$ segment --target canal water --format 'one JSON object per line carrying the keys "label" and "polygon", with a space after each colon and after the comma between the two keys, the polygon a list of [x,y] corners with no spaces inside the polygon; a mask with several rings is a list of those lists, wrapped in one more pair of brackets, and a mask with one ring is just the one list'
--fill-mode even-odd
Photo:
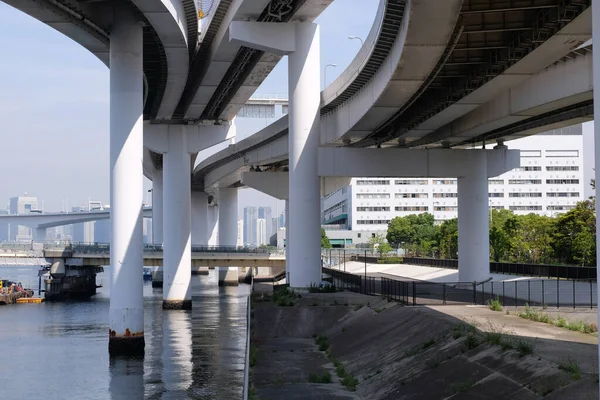
{"label": "canal water", "polygon": [[[109,273],[107,267],[105,273],[97,275],[104,285],[90,301],[0,306],[0,391],[10,398],[77,399],[223,399],[232,400],[241,398],[244,370],[247,296],[250,286],[217,287],[217,270],[210,270],[209,276],[192,276],[193,311],[162,310],[162,289],[152,288],[149,281],[144,283],[145,359],[109,359],[108,352]],[[37,290],[37,267],[0,267],[0,278],[20,282]]]}

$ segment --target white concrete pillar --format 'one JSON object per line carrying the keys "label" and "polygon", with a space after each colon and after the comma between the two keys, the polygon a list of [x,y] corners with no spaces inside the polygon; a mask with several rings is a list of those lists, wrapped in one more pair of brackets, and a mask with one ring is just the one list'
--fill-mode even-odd
{"label": "white concrete pillar", "polygon": [[127,354],[143,354],[144,346],[143,297],[142,293],[143,283],[143,243],[142,222],[143,194],[143,58],[143,34],[142,25],[133,15],[119,7],[115,7],[115,20],[110,36],[110,171],[111,237],[110,255],[111,259],[111,287],[109,317],[109,351],[110,355]]}
{"label": "white concrete pillar", "polygon": [[206,193],[194,191],[191,195],[191,241],[192,245],[197,245],[204,246],[208,245],[209,234],[208,229],[208,197]]}
{"label": "white concrete pillar", "polygon": [[[285,212],[284,216],[285,236],[285,249],[286,267],[286,271],[289,271],[288,267],[289,259],[289,231],[288,226],[289,204],[289,200],[285,200]],[[286,272],[286,277],[288,277],[288,275]]]}
{"label": "white concrete pillar", "polygon": [[[594,122],[594,146],[595,168],[594,176],[596,184],[595,189],[595,193],[596,199],[600,199],[600,180],[598,174],[600,170],[600,117],[598,122]],[[600,43],[600,6],[596,0],[592,4],[592,14],[593,42]],[[600,50],[593,53],[593,82],[594,88],[600,88]],[[598,276],[600,276],[600,245],[600,216],[596,212],[596,234],[597,270]],[[600,90],[594,90],[593,94],[594,98],[594,115],[600,115]],[[600,304],[600,291],[597,291],[597,304]],[[600,367],[600,345],[598,351],[599,369]],[[598,307],[598,318],[600,318],[600,307]]]}
{"label": "white concrete pillar", "polygon": [[465,151],[464,162],[469,164],[470,173],[466,176],[458,178],[458,260],[459,264],[458,275],[459,282],[480,282],[486,280],[489,276],[489,226],[488,205],[489,201],[488,188],[487,163],[485,151],[475,150]]}
{"label": "white concrete pillar", "polygon": [[163,309],[192,309],[191,292],[191,206],[190,155],[188,151],[186,132],[182,125],[181,129],[171,129],[168,136],[168,151],[163,155],[164,193],[163,197],[164,209],[164,235],[163,258],[164,256]]}
{"label": "white concrete pillar", "polygon": [[206,208],[208,209],[207,216],[207,226],[208,246],[218,246],[218,206],[210,206]]}
{"label": "white concrete pillar", "polygon": [[[238,188],[228,189],[219,189],[219,198],[218,209],[219,213],[218,222],[218,228],[219,246],[225,246],[235,248],[237,244],[237,219],[238,197]],[[238,268],[234,266],[219,266],[219,285],[238,285]]]}
{"label": "white concrete pillar", "polygon": [[33,240],[36,242],[42,242],[46,241],[47,237],[47,228],[40,227],[36,227],[33,232]]}
{"label": "white concrete pillar", "polygon": [[152,224],[153,244],[163,244],[163,215],[164,211],[163,202],[163,170],[157,170],[153,175],[152,204]]}
{"label": "white concrete pillar", "polygon": [[320,192],[317,159],[319,140],[320,78],[320,49],[318,25],[309,23],[298,23],[295,32],[295,51],[290,53],[288,61],[289,91],[289,214],[285,216],[288,222],[288,274],[291,287],[304,288],[321,281],[320,249]]}

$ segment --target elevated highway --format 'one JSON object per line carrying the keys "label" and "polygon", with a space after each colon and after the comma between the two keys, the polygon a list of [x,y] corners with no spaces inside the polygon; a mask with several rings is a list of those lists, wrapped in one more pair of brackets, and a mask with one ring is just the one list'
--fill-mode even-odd
{"label": "elevated highway", "polygon": [[[388,10],[382,1],[374,25],[361,53],[342,75],[321,93],[320,146],[404,148],[465,148],[517,138],[555,128],[590,120],[592,116],[592,96],[591,43],[591,9],[589,1],[540,1],[515,3],[474,1],[444,2],[445,11],[428,16],[421,14],[432,6],[425,1],[405,2],[402,14],[395,14],[401,23],[379,69],[366,80],[360,76],[369,69],[368,54],[377,54],[378,41],[383,41]],[[213,193],[220,187],[244,186],[242,174],[249,171],[286,171],[288,163],[288,116],[284,117],[256,134],[204,160],[194,169],[193,188]],[[342,179],[328,183],[322,177],[322,188],[332,190],[345,183]],[[342,88],[359,88],[348,98]],[[415,71],[427,71],[420,77],[404,76]],[[423,63],[424,68],[414,68],[409,62]]]}

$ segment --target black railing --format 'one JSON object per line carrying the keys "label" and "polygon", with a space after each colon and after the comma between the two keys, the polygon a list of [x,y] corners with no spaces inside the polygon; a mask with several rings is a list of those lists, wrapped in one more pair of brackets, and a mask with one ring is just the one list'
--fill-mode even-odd
{"label": "black railing", "polygon": [[472,282],[440,282],[410,281],[384,277],[376,277],[353,274],[323,267],[323,272],[331,277],[332,282],[337,288],[363,294],[384,296],[389,299],[408,306],[429,305],[457,305],[462,304],[487,305],[491,300],[496,299],[504,306],[513,307],[529,305],[533,306],[562,308],[566,307],[573,308],[589,307],[593,308],[597,306],[596,282],[592,281],[555,279],[553,280],[541,279],[476,283]]}
{"label": "black railing", "polygon": [[[264,254],[269,254],[281,252],[283,251],[277,249],[261,247],[222,246],[192,245],[190,250],[193,252],[220,253],[241,253]],[[110,243],[68,243],[59,245],[45,244],[44,246],[44,250],[54,251],[58,250],[69,251],[76,253],[88,254],[99,253],[106,253],[110,251]],[[163,252],[163,245],[155,244],[144,244],[143,251],[146,252],[155,252],[159,253]]]}

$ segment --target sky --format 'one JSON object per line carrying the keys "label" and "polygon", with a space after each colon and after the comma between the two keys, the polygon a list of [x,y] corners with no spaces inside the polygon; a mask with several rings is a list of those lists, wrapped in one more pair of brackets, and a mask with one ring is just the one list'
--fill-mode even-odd
{"label": "sky", "polygon": [[[43,202],[45,211],[58,211],[87,203],[88,199],[109,203],[109,70],[102,62],[78,44],[55,30],[0,1],[0,46],[4,54],[0,62],[0,208],[4,208],[10,197],[28,194]],[[350,64],[360,47],[359,40],[350,40],[347,36],[358,36],[365,40],[372,25],[378,4],[377,0],[335,0],[315,22],[320,23],[321,39],[321,65],[338,64],[327,69],[327,80],[329,84]],[[287,58],[283,58],[256,93],[287,95]],[[273,213],[284,210],[281,202],[250,189],[240,190],[239,207],[267,205],[273,207]],[[151,182],[145,179],[145,190],[151,188]],[[145,201],[149,203],[149,194],[145,191]],[[245,137],[252,132],[241,132]]]}

